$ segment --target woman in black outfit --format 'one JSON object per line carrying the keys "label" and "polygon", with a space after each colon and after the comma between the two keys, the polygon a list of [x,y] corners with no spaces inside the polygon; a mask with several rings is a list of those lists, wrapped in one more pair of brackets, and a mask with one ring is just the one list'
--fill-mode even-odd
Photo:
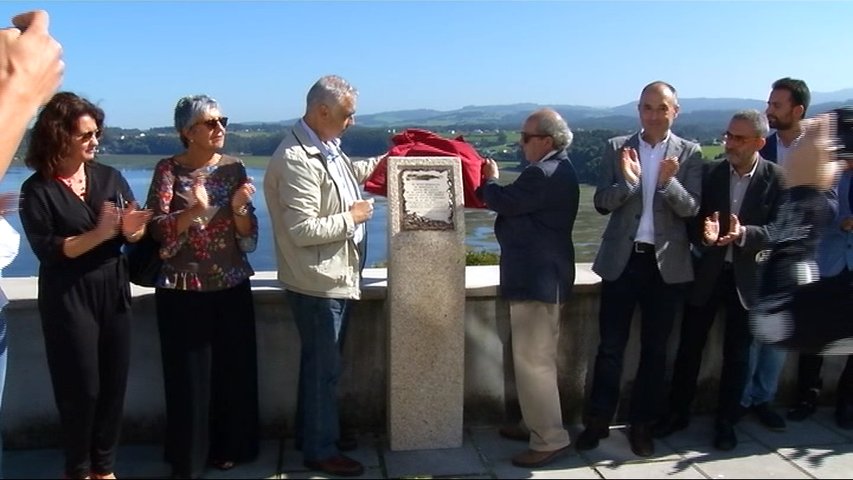
{"label": "woman in black outfit", "polygon": [[22,184],[20,217],[27,239],[39,262],[38,303],[55,400],[59,411],[65,455],[65,477],[70,478],[114,478],[113,467],[122,416],[130,353],[130,291],[125,261],[121,252],[122,244],[140,239],[152,213],[136,209],[133,194],[120,172],[94,160],[104,121],[103,111],[85,99],[67,91],[55,95],[40,112],[31,134],[25,164],[36,171]]}

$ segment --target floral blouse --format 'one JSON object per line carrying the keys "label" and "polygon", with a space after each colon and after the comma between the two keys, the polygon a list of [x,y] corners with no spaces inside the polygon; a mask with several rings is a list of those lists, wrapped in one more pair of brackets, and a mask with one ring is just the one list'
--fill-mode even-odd
{"label": "floral blouse", "polygon": [[[194,169],[181,165],[172,157],[162,159],[157,163],[147,197],[147,207],[153,210],[152,234],[161,244],[160,255],[164,262],[156,287],[198,291],[214,291],[234,287],[253,275],[254,271],[248,261],[247,252],[253,252],[257,246],[258,224],[254,206],[250,202],[247,206],[252,227],[249,237],[241,237],[236,229],[230,201],[236,190],[248,180],[244,165],[239,158],[223,155],[216,164]],[[209,199],[209,206],[206,212],[195,219],[190,228],[181,233],[177,234],[177,216],[185,209],[190,207],[193,197],[191,190],[196,178],[202,176]]]}

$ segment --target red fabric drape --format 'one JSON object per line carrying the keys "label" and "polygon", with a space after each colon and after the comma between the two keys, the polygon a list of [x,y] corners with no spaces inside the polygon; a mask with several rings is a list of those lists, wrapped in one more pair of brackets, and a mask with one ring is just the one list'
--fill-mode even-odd
{"label": "red fabric drape", "polygon": [[[485,204],[476,198],[475,191],[482,183],[482,166],[485,160],[478,154],[475,148],[464,140],[462,136],[452,139],[448,139],[427,130],[415,129],[408,129],[392,137],[393,147],[388,151],[389,156],[455,156],[461,159],[464,200],[465,207],[474,208],[485,208]],[[387,196],[387,160],[383,159],[377,166],[365,183],[365,190],[376,195]]]}

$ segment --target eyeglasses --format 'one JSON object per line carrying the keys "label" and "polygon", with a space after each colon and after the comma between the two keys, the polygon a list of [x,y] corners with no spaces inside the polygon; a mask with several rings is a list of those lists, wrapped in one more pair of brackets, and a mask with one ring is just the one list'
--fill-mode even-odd
{"label": "eyeglasses", "polygon": [[722,133],[721,137],[724,143],[733,144],[738,144],[743,143],[749,140],[757,138],[758,137],[739,135],[733,134],[727,131]]}
{"label": "eyeglasses", "polygon": [[85,143],[90,141],[94,138],[100,138],[102,133],[101,129],[97,129],[92,131],[82,133],[76,135],[76,138]]}
{"label": "eyeglasses", "polygon": [[197,122],[193,125],[198,125],[202,124],[212,130],[216,128],[218,124],[225,128],[228,123],[228,117],[224,117],[213,118]]}
{"label": "eyeglasses", "polygon": [[545,134],[532,134],[525,132],[521,132],[521,142],[522,144],[526,144],[533,138],[544,138],[551,137],[551,135]]}

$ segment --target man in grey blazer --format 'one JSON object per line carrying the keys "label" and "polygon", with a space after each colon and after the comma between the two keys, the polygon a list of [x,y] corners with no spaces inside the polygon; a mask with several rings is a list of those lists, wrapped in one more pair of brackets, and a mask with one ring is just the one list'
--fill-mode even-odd
{"label": "man in grey blazer", "polygon": [[584,430],[576,443],[577,450],[597,448],[600,439],[609,436],[609,425],[619,401],[624,352],[630,332],[634,308],[638,303],[642,314],[641,356],[633,386],[629,415],[631,448],[638,456],[651,456],[655,452],[650,425],[658,417],[663,395],[667,340],[685,290],[685,284],[693,279],[686,221],[698,212],[701,187],[702,156],[699,145],[681,138],[669,130],[679,111],[676,89],[664,82],[656,81],[643,88],[638,106],[642,130],[636,134],[610,139],[602,161],[600,179],[594,195],[594,205],[598,212],[611,215],[592,269],[602,278],[599,324],[600,339]]}
{"label": "man in grey blazer", "polygon": [[746,381],[751,340],[748,311],[755,302],[758,263],[767,252],[768,225],[775,219],[781,202],[783,186],[782,168],[758,155],[769,129],[767,117],[757,110],[743,110],[734,114],[724,135],[726,159],[705,164],[700,212],[690,228],[694,256],[695,280],[689,290],[683,318],[671,389],[669,411],[654,428],[653,436],[662,437],[687,427],[703,355],[710,329],[721,306],[725,309],[725,331],[723,341],[723,362],[720,380],[714,442],[716,449],[729,450],[735,448],[737,441],[733,426],[740,416],[740,401]]}

